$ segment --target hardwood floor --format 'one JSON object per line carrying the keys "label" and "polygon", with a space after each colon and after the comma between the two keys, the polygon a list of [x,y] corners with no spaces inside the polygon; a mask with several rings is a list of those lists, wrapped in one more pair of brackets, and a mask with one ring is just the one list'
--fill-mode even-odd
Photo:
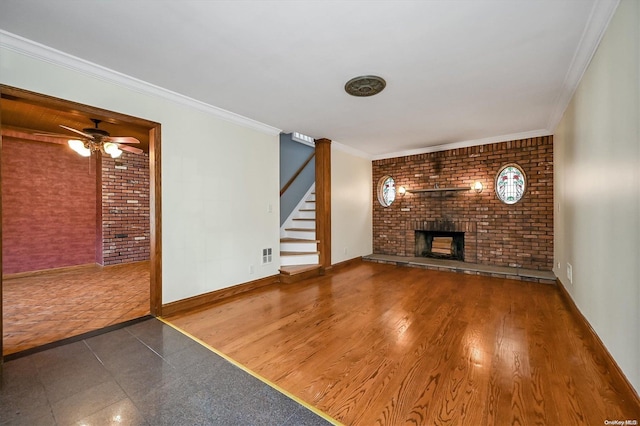
{"label": "hardwood floor", "polygon": [[144,316],[149,314],[149,302],[150,276],[149,261],[104,267],[92,266],[64,271],[54,271],[37,275],[13,278],[3,280],[3,354],[7,355]]}
{"label": "hardwood floor", "polygon": [[556,286],[503,279],[358,262],[329,275],[297,283],[268,286],[212,305],[196,311],[175,315],[167,320],[342,423],[349,425],[451,424],[480,425],[529,424],[564,425],[576,424],[603,425],[605,420],[640,419],[640,405],[629,390],[615,388],[615,381],[564,304]]}

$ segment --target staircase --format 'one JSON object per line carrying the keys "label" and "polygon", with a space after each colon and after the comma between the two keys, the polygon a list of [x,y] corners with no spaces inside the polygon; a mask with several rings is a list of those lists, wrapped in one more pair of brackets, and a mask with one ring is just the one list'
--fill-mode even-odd
{"label": "staircase", "polygon": [[319,254],[317,250],[315,215],[315,192],[312,191],[305,196],[304,200],[293,213],[291,218],[287,220],[281,230],[280,251],[281,266],[317,265],[319,261]]}
{"label": "staircase", "polygon": [[315,203],[315,194],[313,186],[294,211],[291,216],[284,224],[280,231],[281,236],[280,243],[281,277],[283,282],[289,282],[298,281],[292,277],[294,276],[300,279],[319,275],[320,268],[319,261],[318,242],[316,238]]}

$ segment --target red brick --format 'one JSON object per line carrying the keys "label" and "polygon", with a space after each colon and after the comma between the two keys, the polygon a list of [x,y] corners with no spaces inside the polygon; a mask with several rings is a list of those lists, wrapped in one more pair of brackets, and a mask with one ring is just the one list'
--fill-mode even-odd
{"label": "red brick", "polygon": [[[377,183],[382,176],[389,175],[394,178],[397,186],[405,186],[409,189],[433,188],[436,182],[441,186],[469,186],[479,179],[485,188],[480,195],[473,192],[407,194],[403,197],[398,196],[395,202],[388,208],[382,207],[377,201],[377,185],[374,189],[373,225],[374,235],[373,243],[374,253],[407,256],[412,255],[414,243],[413,233],[417,222],[430,222],[446,219],[456,223],[466,223],[475,231],[465,233],[465,256],[467,261],[503,266],[516,266],[534,269],[551,270],[553,262],[553,150],[552,136],[515,141],[373,161],[373,182]],[[518,163],[523,169],[528,179],[526,192],[522,200],[514,205],[506,205],[499,201],[494,191],[495,176],[501,167],[508,163]],[[411,208],[411,212],[400,212],[404,207]]]}

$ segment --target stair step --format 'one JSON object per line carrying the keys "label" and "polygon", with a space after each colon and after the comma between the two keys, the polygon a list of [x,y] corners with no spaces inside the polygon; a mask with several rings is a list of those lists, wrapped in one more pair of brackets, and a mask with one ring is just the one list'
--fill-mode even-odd
{"label": "stair step", "polygon": [[319,269],[321,265],[315,264],[306,264],[304,265],[298,265],[284,266],[279,269],[280,273],[288,275],[293,275],[315,270]]}
{"label": "stair step", "polygon": [[301,281],[305,279],[316,277],[321,275],[321,266],[318,264],[304,264],[298,265],[284,266],[280,268],[280,281],[285,284],[297,282]]}
{"label": "stair step", "polygon": [[285,235],[281,237],[295,238],[311,240],[315,240],[316,236],[315,227],[313,228],[286,228],[284,231]]}
{"label": "stair step", "polygon": [[315,220],[316,216],[316,214],[315,210],[308,210],[298,209],[296,217],[292,219],[294,220],[299,219],[311,220]]}
{"label": "stair step", "polygon": [[302,252],[282,251],[280,253],[280,259],[281,267],[284,266],[302,265],[309,264],[315,264],[319,263],[319,252],[315,251]]}
{"label": "stair step", "polygon": [[294,256],[311,255],[315,255],[320,253],[316,251],[314,252],[303,252],[285,251],[281,251],[280,254],[282,256]]}
{"label": "stair step", "polygon": [[280,238],[280,242],[285,243],[319,243],[319,240],[315,240],[298,238],[286,237]]}
{"label": "stair step", "polygon": [[295,218],[292,220],[292,224],[295,228],[299,228],[307,230],[311,230],[315,231],[316,226],[316,222],[314,218]]}
{"label": "stair step", "polygon": [[319,242],[320,241],[308,238],[302,238],[284,237],[280,239],[280,248],[281,252],[289,252],[293,251],[312,252],[317,251]]}

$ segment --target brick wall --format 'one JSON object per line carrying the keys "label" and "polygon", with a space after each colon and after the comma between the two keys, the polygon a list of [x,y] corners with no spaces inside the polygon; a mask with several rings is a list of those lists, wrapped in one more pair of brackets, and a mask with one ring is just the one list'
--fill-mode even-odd
{"label": "brick wall", "polygon": [[102,156],[102,248],[103,264],[108,265],[146,260],[149,260],[150,250],[149,160],[148,154],[133,154],[124,151],[120,158],[114,159],[108,156]]}
{"label": "brick wall", "polygon": [[[553,151],[552,136],[547,136],[389,159],[373,161],[374,204],[373,213],[373,253],[406,256],[414,256],[415,229],[429,230],[442,224],[465,232],[465,261],[500,266],[521,267],[542,270],[551,270],[553,265]],[[523,169],[527,178],[526,192],[520,202],[507,206],[499,200],[494,191],[495,177],[501,167],[508,163],[518,163]],[[484,189],[479,195],[473,191],[429,193],[408,193],[403,197],[398,195],[391,207],[385,208],[377,202],[377,183],[385,174],[395,178],[396,187],[403,186],[409,189],[433,188],[435,184],[444,187],[470,186],[476,181],[482,182]]]}
{"label": "brick wall", "polygon": [[91,167],[90,159],[81,157],[64,145],[27,141],[3,136],[2,147],[2,179],[3,273],[8,274],[95,263],[96,195],[95,167]]}

